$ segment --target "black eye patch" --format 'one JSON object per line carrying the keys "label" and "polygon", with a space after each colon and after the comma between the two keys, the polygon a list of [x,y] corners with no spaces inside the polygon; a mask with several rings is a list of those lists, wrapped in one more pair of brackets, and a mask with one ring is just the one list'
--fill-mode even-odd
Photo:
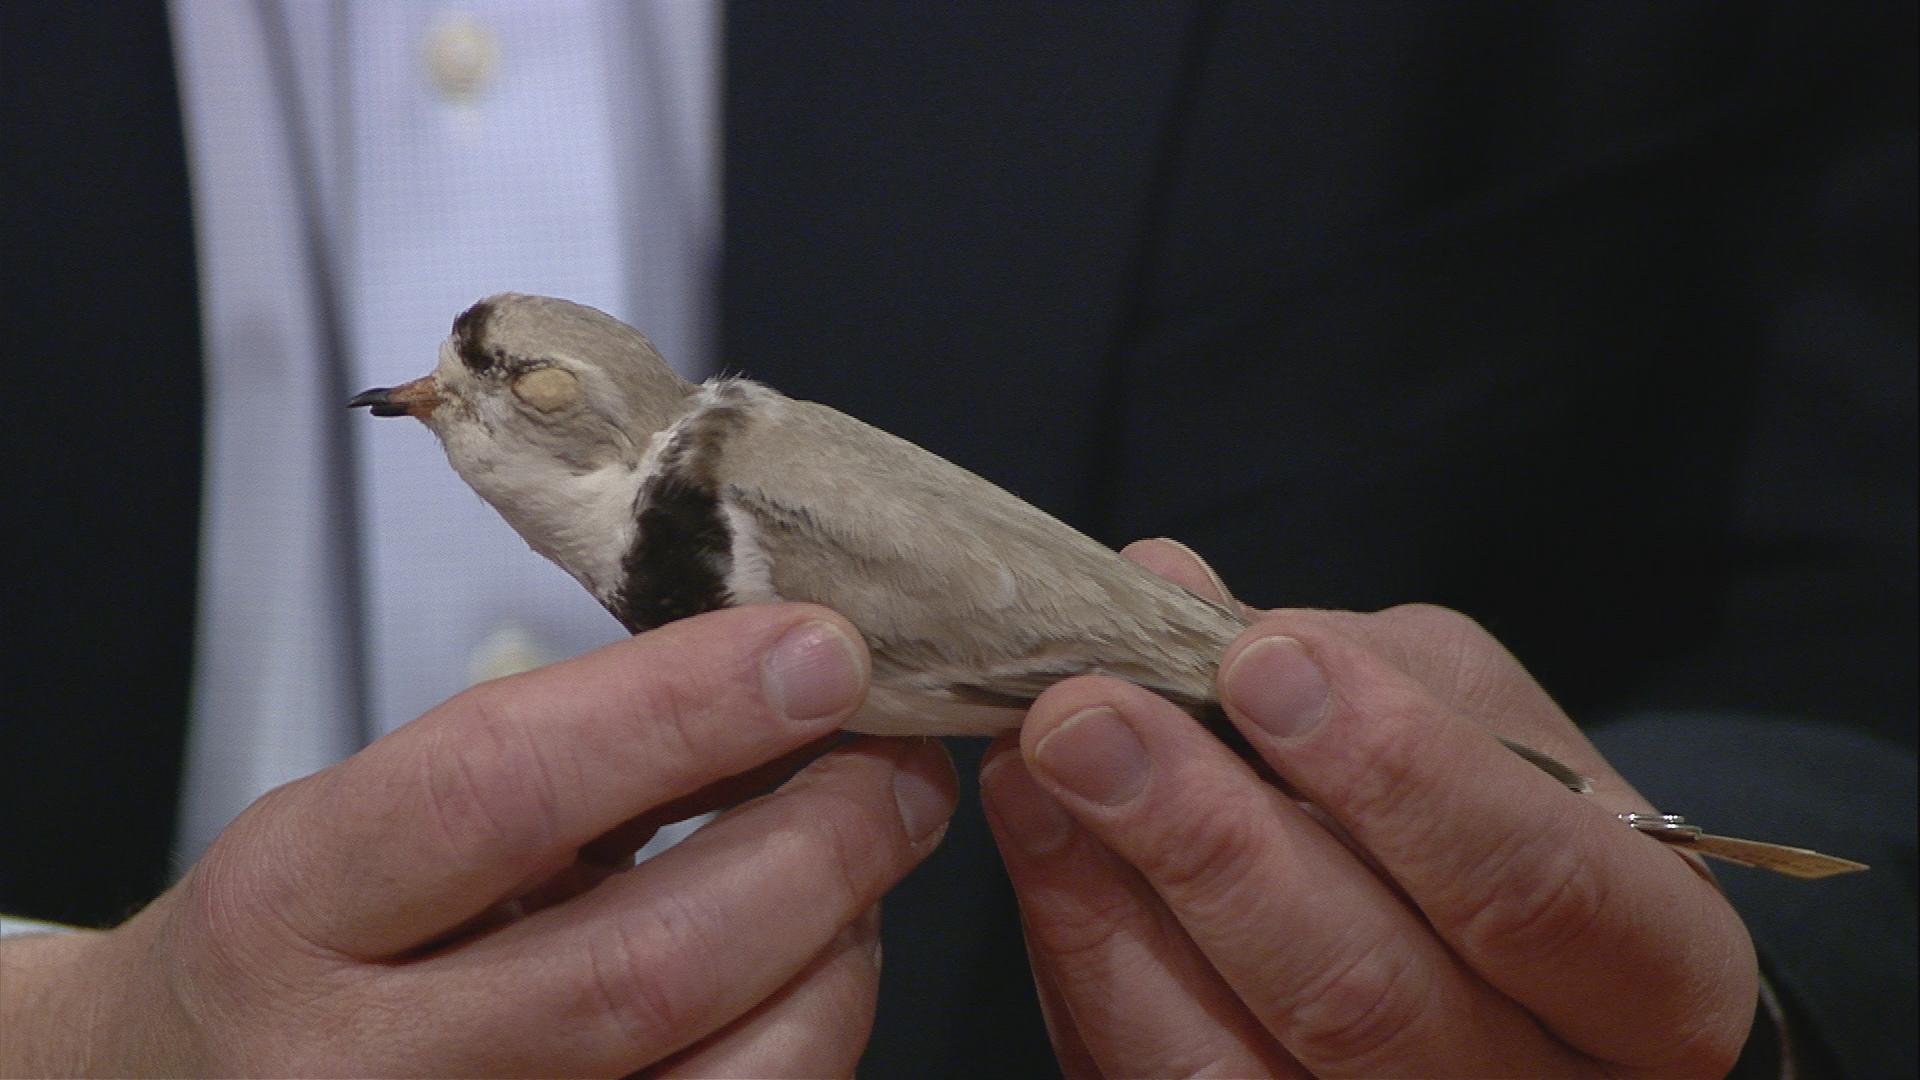
{"label": "black eye patch", "polygon": [[495,306],[484,300],[473,305],[456,317],[452,327],[452,334],[457,354],[468,369],[476,374],[486,374],[495,368],[504,358],[504,351],[498,347],[489,347],[486,341],[488,328],[495,314]]}

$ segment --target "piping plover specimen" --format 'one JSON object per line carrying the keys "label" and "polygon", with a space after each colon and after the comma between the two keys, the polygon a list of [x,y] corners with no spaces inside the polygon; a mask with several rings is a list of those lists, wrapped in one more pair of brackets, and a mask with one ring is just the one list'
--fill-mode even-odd
{"label": "piping plover specimen", "polygon": [[[439,438],[455,471],[536,550],[576,578],[631,633],[718,608],[783,600],[818,603],[840,612],[864,634],[872,656],[872,691],[848,729],[888,735],[992,735],[1018,727],[1031,700],[1060,679],[1091,672],[1123,678],[1167,697],[1244,749],[1218,708],[1214,677],[1225,649],[1249,624],[1244,617],[1144,569],[1024,501],[931,452],[823,405],[795,400],[748,380],[723,376],[697,385],[677,375],[643,334],[598,310],[555,298],[503,293],[480,301],[456,318],[433,373],[397,387],[368,390],[351,401],[381,416],[416,416]],[[1508,741],[1510,748],[1578,791],[1585,779],[1547,756]]]}

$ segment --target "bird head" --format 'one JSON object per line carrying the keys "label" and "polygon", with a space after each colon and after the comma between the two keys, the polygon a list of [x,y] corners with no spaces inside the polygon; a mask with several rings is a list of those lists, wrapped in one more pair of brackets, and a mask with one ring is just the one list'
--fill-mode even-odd
{"label": "bird head", "polygon": [[498,467],[501,458],[544,454],[580,471],[640,457],[650,436],[675,416],[695,387],[675,374],[644,335],[601,311],[557,298],[502,293],[477,302],[456,318],[433,373],[399,386],[370,389],[352,398],[350,406],[369,407],[374,415],[417,417],[442,440],[456,469],[471,481],[468,467]]}
{"label": "bird head", "polygon": [[592,503],[622,501],[621,513],[631,510],[631,490],[621,492],[622,479],[638,470],[653,436],[686,409],[695,386],[676,375],[644,335],[599,310],[556,298],[503,293],[477,302],[456,318],[433,372],[403,385],[366,390],[348,402],[380,416],[412,416],[422,421],[440,440],[455,471],[537,549],[580,576],[587,537],[570,534],[591,527]]}

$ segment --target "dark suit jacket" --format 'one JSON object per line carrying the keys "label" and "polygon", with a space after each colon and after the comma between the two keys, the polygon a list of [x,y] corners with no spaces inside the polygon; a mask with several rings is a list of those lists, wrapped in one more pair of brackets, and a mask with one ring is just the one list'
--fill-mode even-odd
{"label": "dark suit jacket", "polygon": [[[1458,606],[1487,622],[1577,717],[1594,721],[1649,710],[1717,710],[1718,720],[1621,728],[1631,775],[1693,817],[1828,806],[1835,849],[1895,863],[1859,882],[1778,891],[1730,876],[1769,963],[1819,975],[1796,992],[1837,1060],[1864,1076],[1912,1066],[1911,1044],[1884,1042],[1914,1003],[1911,765],[1915,709],[1915,131],[1913,10],[1815,7],[1188,4],[730,7],[726,31],[726,234],[721,325],[725,361],[792,394],[826,401],[950,456],[1111,542],[1155,534],[1183,537],[1256,603],[1367,608],[1420,598]],[[183,153],[161,8],[7,7],[0,52],[12,93],[4,117],[12,467],[27,474],[14,603],[26,616],[5,764],[11,817],[0,909],[81,921],[117,919],[164,882],[191,639],[199,410],[196,301]],[[970,796],[943,850],[888,901],[886,982],[872,1071],[966,1075],[1045,1067],[1011,899]],[[1712,724],[1743,711],[1824,723],[1771,727],[1774,753]],[[1892,814],[1872,836],[1847,829]]]}

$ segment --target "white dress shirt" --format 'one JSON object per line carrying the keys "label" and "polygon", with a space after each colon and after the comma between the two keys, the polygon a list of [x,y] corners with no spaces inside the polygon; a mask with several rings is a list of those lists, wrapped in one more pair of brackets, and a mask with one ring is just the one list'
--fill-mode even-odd
{"label": "white dress shirt", "polygon": [[[718,8],[708,0],[476,0],[458,5],[392,0],[172,2],[195,212],[209,394],[199,622],[186,791],[177,856],[187,866],[240,809],[266,790],[357,750],[357,701],[366,701],[374,734],[391,730],[479,679],[584,651],[620,637],[622,629],[563,573],[535,555],[452,473],[433,437],[418,423],[346,415],[322,376],[329,363],[344,364],[355,388],[398,383],[428,372],[454,315],[496,291],[550,293],[594,305],[645,329],[683,373],[696,378],[712,368],[712,302],[719,235]],[[322,345],[323,282],[312,270],[301,215],[318,219],[333,268],[345,356],[329,360]],[[328,474],[329,425],[345,422],[355,463],[349,479]],[[329,484],[347,485],[359,528],[327,516]],[[297,93],[307,131],[287,130],[285,93]],[[291,138],[303,139],[315,176],[303,178]],[[342,582],[336,568],[358,561],[364,581]],[[355,650],[365,655],[364,688],[352,682]],[[284,19],[286,50],[276,49],[269,26]],[[344,590],[358,587],[358,620]]]}

